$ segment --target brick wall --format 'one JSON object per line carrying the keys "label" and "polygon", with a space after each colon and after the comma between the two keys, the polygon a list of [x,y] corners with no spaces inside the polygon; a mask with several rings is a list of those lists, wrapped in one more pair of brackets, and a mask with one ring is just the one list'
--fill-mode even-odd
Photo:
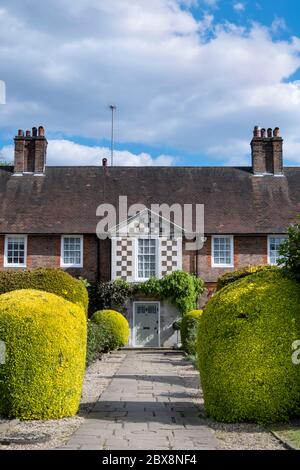
{"label": "brick wall", "polygon": [[[27,245],[27,268],[36,268],[40,267],[59,268],[60,264],[61,238],[60,236],[29,235]],[[77,276],[81,276],[91,281],[96,281],[98,278],[98,238],[94,235],[86,235],[84,238],[84,249],[83,268],[65,268],[66,271],[72,275]],[[0,236],[0,270],[8,269],[3,267],[4,255],[4,236]],[[21,269],[19,268],[7,268],[10,269]]]}
{"label": "brick wall", "polygon": [[27,267],[30,268],[46,267],[57,268],[60,266],[60,236],[41,236],[37,235],[35,236],[28,236],[27,247]]}
{"label": "brick wall", "polygon": [[199,251],[198,256],[193,252],[183,251],[183,268],[189,272],[198,272],[198,275],[204,279],[208,283],[214,283],[217,281],[218,277],[227,272],[232,271],[250,265],[267,264],[267,236],[234,236],[234,268],[219,268],[211,266],[212,259],[211,254],[211,237],[207,237],[207,241],[204,244],[203,248]]}
{"label": "brick wall", "polygon": [[[234,238],[234,268],[211,268],[211,237],[207,237],[207,241],[197,255],[194,251],[186,251],[183,247],[183,255],[182,260],[183,270],[192,273],[198,272],[198,275],[213,286],[219,277],[226,272],[235,270],[247,265],[267,264],[267,236],[238,236]],[[83,268],[67,268],[66,271],[75,276],[81,276],[91,281],[95,281],[99,279],[106,281],[111,279],[111,241],[108,239],[104,240],[100,240],[94,235],[84,235],[84,257]],[[60,267],[60,250],[61,236],[53,236],[29,235],[28,239],[27,262],[28,268],[45,267]],[[4,236],[0,236],[0,269],[3,270],[4,246]]]}

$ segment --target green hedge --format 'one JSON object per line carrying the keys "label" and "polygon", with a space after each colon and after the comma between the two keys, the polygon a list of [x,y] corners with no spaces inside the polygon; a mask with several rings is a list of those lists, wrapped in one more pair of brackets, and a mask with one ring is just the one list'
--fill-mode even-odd
{"label": "green hedge", "polygon": [[88,326],[87,349],[87,354],[86,361],[87,365],[89,365],[96,360],[101,358],[102,354],[109,351],[109,332],[104,328],[103,328],[92,321],[88,319]]}
{"label": "green hedge", "polygon": [[189,355],[196,355],[196,349],[197,329],[200,318],[202,314],[202,310],[193,310],[185,314],[184,314],[180,324],[181,339],[183,348]]}
{"label": "green hedge", "polygon": [[32,269],[21,271],[4,271],[0,272],[0,294],[21,289],[35,289],[44,291],[58,295],[69,301],[82,306],[87,312],[88,304],[88,293],[82,281],[76,279],[67,273],[59,269],[47,268],[41,268],[37,269]]}
{"label": "green hedge", "polygon": [[258,265],[254,266],[248,266],[238,270],[226,273],[218,278],[217,285],[217,291],[218,291],[227,285],[240,279],[244,277],[246,277],[255,273],[267,270],[274,270],[278,269],[274,266],[266,265]]}
{"label": "green hedge", "polygon": [[206,305],[198,330],[197,350],[199,359],[199,368],[207,413],[217,420],[227,422],[249,421],[262,422],[273,422],[286,420],[300,413],[300,368],[292,363],[292,343],[300,338],[300,287],[295,281],[285,278],[281,272],[269,270],[249,276],[229,285],[218,292]]}
{"label": "green hedge", "polygon": [[27,290],[14,291],[0,296],[0,339],[6,344],[6,362],[0,366],[0,415],[28,420],[35,419],[53,419],[76,415],[79,406],[85,367],[86,345],[86,315],[82,308],[56,295],[36,290]]}
{"label": "green hedge", "polygon": [[116,311],[112,310],[102,310],[94,313],[91,319],[93,322],[97,324],[99,328],[101,328],[109,339],[108,344],[108,350],[113,350],[125,345],[128,343],[129,335],[129,325],[127,319],[120,313]]}

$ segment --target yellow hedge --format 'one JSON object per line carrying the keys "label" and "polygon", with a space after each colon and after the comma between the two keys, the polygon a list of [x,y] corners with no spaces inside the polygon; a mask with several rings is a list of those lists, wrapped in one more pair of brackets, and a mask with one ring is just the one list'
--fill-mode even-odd
{"label": "yellow hedge", "polygon": [[128,343],[129,335],[129,325],[127,319],[120,313],[116,311],[112,310],[101,310],[94,313],[91,320],[99,326],[107,336],[108,342],[107,346],[108,350],[113,350],[125,345]]}
{"label": "yellow hedge", "polygon": [[52,419],[75,415],[79,406],[85,367],[87,323],[84,309],[56,295],[37,290],[26,289],[13,291],[0,296],[0,339],[6,343],[6,363],[0,366],[0,415],[22,419]]}

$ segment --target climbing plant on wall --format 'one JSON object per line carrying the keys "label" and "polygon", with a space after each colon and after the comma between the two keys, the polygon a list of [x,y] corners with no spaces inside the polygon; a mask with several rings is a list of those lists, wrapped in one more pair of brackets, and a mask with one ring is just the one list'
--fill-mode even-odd
{"label": "climbing plant on wall", "polygon": [[204,292],[204,283],[202,279],[183,271],[176,271],[167,275],[160,279],[155,278],[151,278],[147,281],[134,284],[130,284],[125,281],[119,280],[98,283],[89,288],[90,297],[91,312],[101,309],[116,308],[120,310],[124,309],[126,302],[132,297],[141,294],[157,298],[168,300],[177,307],[182,315],[196,307],[199,296]]}

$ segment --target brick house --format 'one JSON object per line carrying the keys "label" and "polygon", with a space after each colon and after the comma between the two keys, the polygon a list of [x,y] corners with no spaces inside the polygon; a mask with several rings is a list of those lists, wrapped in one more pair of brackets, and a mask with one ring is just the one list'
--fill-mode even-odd
{"label": "brick house", "polygon": [[[288,226],[295,221],[300,209],[300,167],[283,167],[282,150],[283,142],[278,128],[265,130],[256,127],[251,141],[252,163],[250,167],[118,167],[100,166],[46,166],[47,141],[44,134],[44,128],[24,132],[20,130],[15,138],[15,158],[13,167],[0,167],[0,270],[42,267],[60,267],[76,276],[81,276],[91,281],[122,278],[132,282],[144,280],[154,275],[159,277],[179,268],[204,278],[209,293],[214,289],[217,279],[223,273],[249,265],[277,263],[279,245],[286,235]],[[131,327],[131,346],[170,346],[177,340],[171,325],[178,315],[175,308],[165,302],[141,298],[132,300],[128,306],[127,314]],[[154,221],[160,228],[164,219],[150,210],[152,203],[172,205],[204,204],[205,240],[202,249],[186,250],[187,242],[184,230],[171,220],[172,232],[165,237],[149,235],[149,228]],[[143,204],[146,209],[135,216],[122,221],[124,232],[114,233],[115,228],[110,226],[110,238],[99,239],[95,233],[99,219],[97,208],[101,203],[118,207],[120,195],[127,196],[128,205]]]}

